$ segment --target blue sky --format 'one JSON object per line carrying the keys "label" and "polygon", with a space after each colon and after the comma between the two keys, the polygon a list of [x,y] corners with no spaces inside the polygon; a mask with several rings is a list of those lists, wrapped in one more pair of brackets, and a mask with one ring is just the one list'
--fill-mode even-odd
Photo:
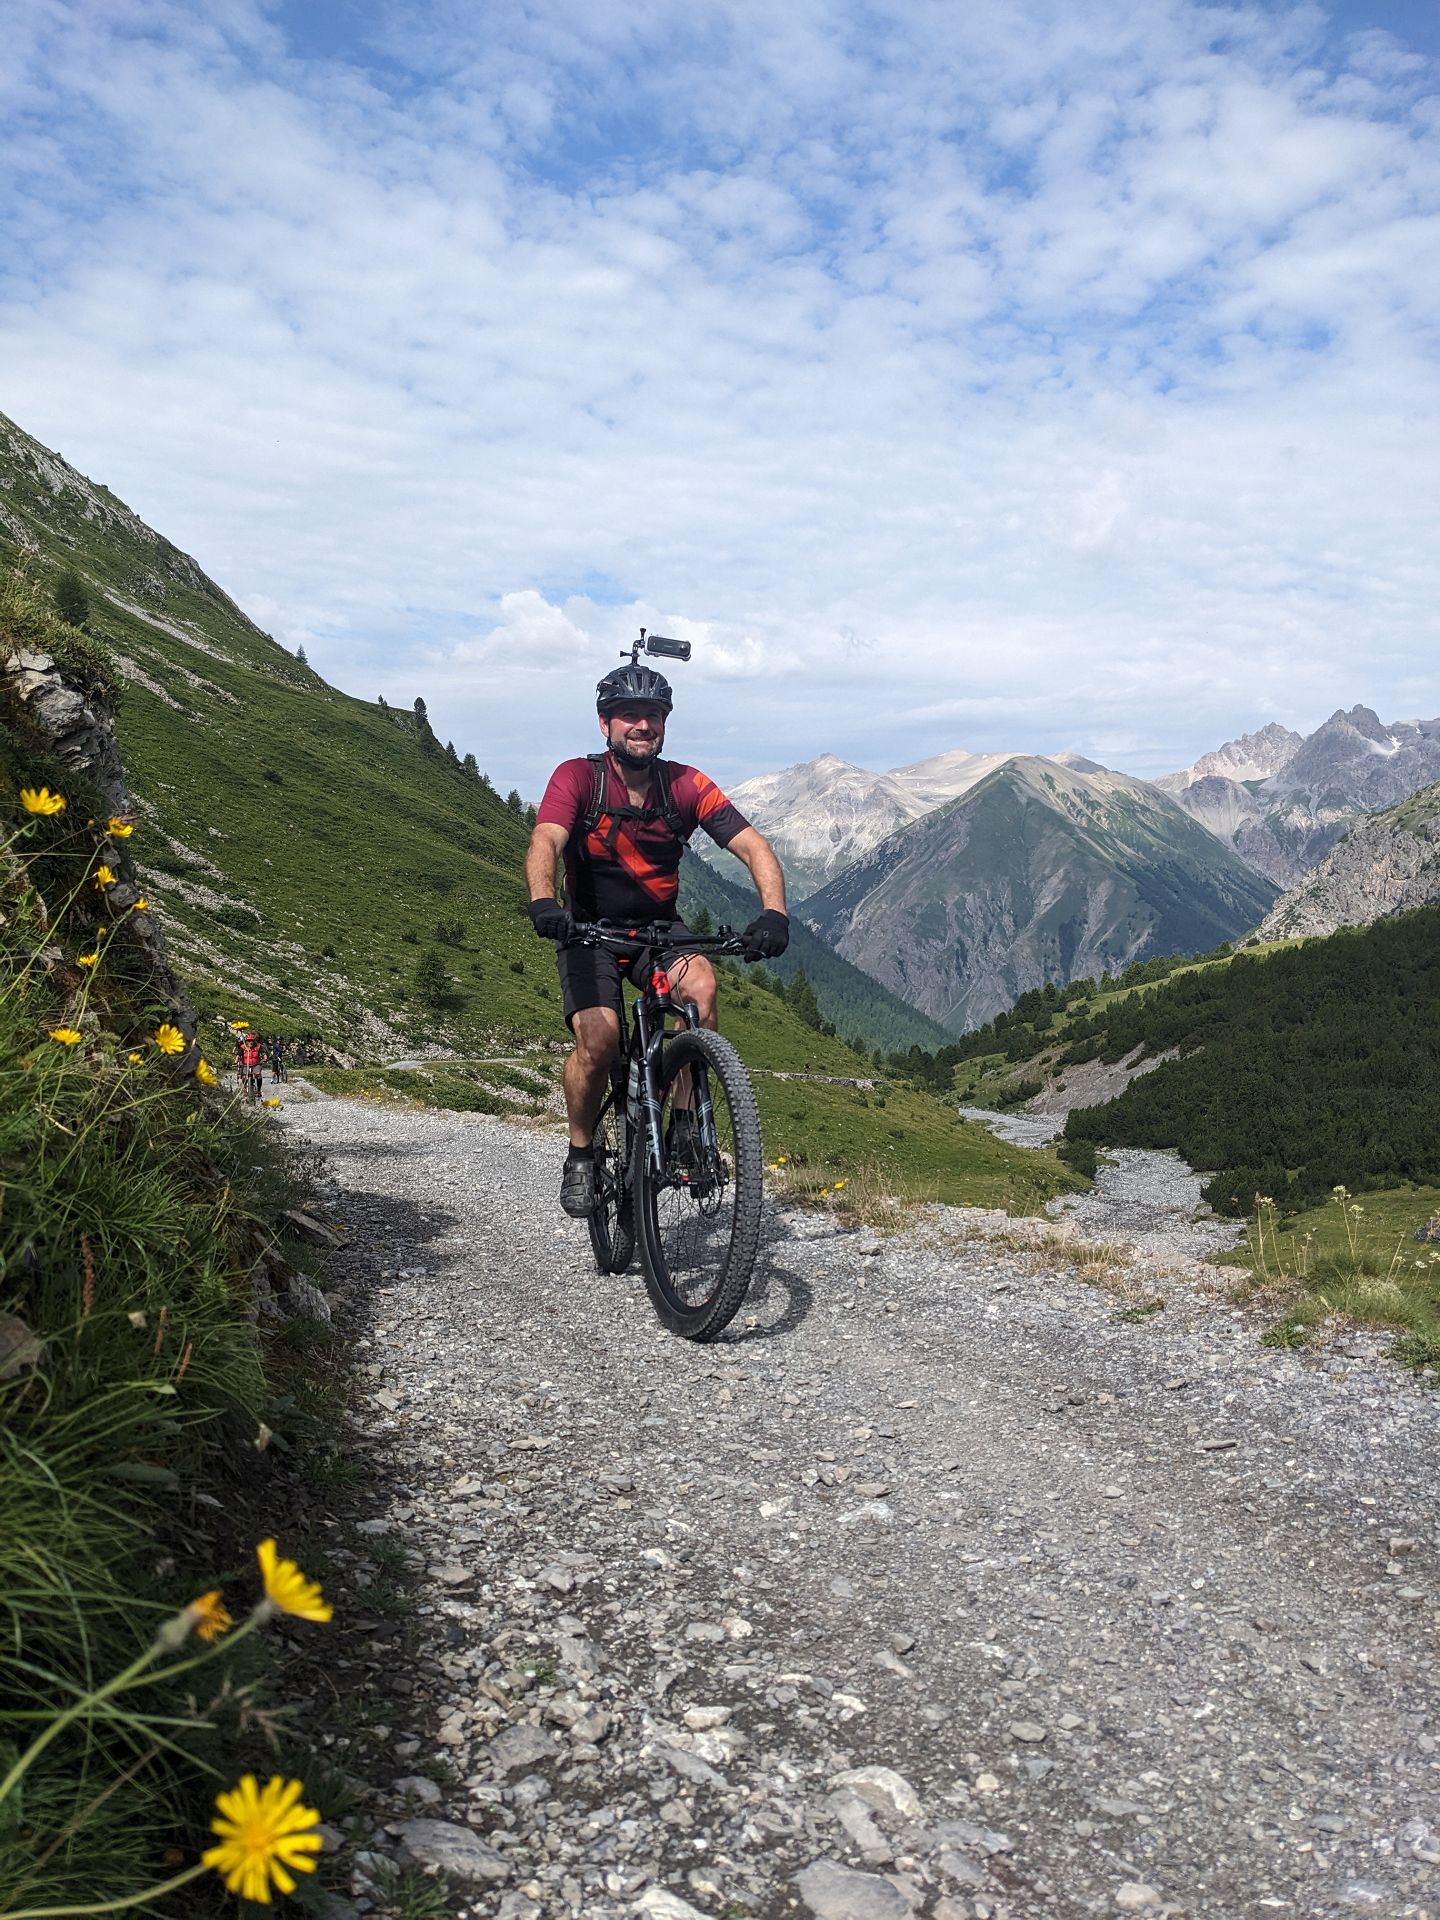
{"label": "blue sky", "polygon": [[246,0],[27,0],[13,18],[0,90],[0,407],[188,549],[256,619],[351,692],[426,701],[439,730],[530,794],[558,756],[589,746],[589,688],[640,623],[693,638],[670,744],[726,780],[831,752],[879,768],[947,749],[1081,750],[1133,773],[1161,772],[1272,718],[1303,729],[1360,699],[1389,719],[1437,714],[1440,9],[1395,0],[1198,5],[1192,0],[868,0],[733,0],[701,11],[678,1],[282,5]]}

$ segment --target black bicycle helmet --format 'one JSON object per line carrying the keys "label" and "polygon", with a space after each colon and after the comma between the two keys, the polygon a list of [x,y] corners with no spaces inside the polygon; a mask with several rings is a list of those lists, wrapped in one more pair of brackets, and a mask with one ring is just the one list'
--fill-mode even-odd
{"label": "black bicycle helmet", "polygon": [[597,712],[604,713],[625,702],[644,702],[658,705],[667,715],[673,710],[673,694],[669,683],[663,676],[637,663],[627,663],[608,672],[597,685]]}

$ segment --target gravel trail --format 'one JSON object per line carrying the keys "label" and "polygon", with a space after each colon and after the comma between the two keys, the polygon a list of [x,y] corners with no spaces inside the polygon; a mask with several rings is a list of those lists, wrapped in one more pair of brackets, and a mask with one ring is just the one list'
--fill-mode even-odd
{"label": "gravel trail", "polygon": [[557,1212],[558,1140],[483,1117],[305,1099],[298,1088],[282,1118],[329,1159],[331,1209],[350,1237],[323,1283],[362,1342],[353,1443],[379,1465],[372,1509],[359,1514],[354,1589],[380,1577],[365,1541],[398,1543],[425,1572],[420,1655],[399,1662],[385,1617],[366,1623],[374,1653],[345,1683],[382,1702],[380,1746],[362,1760],[372,1832],[339,1915],[371,1912],[386,1860],[444,1865],[456,1915],[858,1920],[1014,1920],[1143,1912],[1216,1920],[1343,1915],[1440,1917],[1440,1695],[1435,1666],[1439,1400],[1361,1341],[1349,1357],[1268,1351],[1245,1316],[1197,1296],[1134,1322],[1103,1292],[980,1238],[881,1239],[793,1209],[771,1213],[748,1323],[703,1349],[661,1331],[636,1276],[597,1278],[583,1229]]}

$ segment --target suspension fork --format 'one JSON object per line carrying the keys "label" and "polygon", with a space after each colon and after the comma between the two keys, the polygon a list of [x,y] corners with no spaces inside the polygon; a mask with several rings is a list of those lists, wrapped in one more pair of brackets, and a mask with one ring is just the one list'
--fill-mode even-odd
{"label": "suspension fork", "polygon": [[[659,1087],[661,1056],[666,1038],[665,1019],[667,1013],[675,1013],[683,1019],[687,1029],[696,1029],[700,1023],[693,1002],[675,1002],[667,998],[653,1002],[643,997],[635,1002],[634,1015],[638,1046],[632,1046],[632,1060],[637,1050],[641,1064],[639,1097],[644,1118],[651,1166],[658,1172],[664,1165],[662,1109]],[[714,1146],[713,1115],[706,1081],[696,1107],[704,1141]]]}

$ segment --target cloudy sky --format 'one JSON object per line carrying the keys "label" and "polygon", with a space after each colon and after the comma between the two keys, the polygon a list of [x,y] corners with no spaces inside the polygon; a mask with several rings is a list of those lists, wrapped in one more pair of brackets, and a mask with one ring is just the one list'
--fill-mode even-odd
{"label": "cloudy sky", "polygon": [[1358,700],[1391,719],[1439,713],[1440,10],[1432,0],[786,0],[405,0],[0,0],[0,409],[119,495],[202,564],[261,624],[352,693],[426,700],[439,733],[530,794],[561,755],[590,747],[592,683],[639,624],[693,638],[670,748],[728,780],[830,751],[878,768],[948,749],[1082,750],[1133,773],[1160,772],[1271,718],[1305,729]]}

